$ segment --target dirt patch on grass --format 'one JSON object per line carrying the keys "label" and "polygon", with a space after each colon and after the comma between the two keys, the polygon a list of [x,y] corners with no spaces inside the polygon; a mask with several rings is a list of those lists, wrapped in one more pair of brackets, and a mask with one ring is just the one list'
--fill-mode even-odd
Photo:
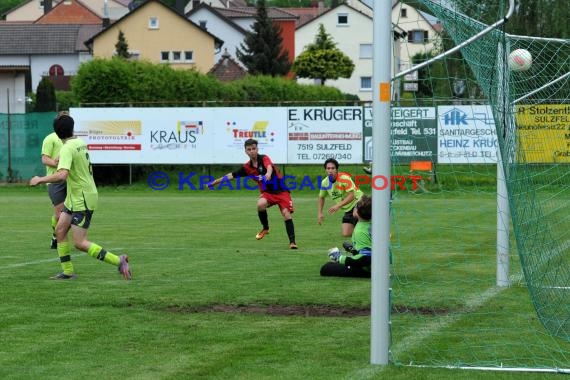
{"label": "dirt patch on grass", "polygon": [[[360,307],[344,307],[336,305],[328,305],[324,304],[318,305],[239,305],[217,304],[214,305],[194,307],[186,306],[170,306],[166,308],[166,311],[174,313],[233,313],[261,314],[276,316],[294,316],[317,317],[342,317],[369,316],[371,312],[370,306]],[[391,312],[400,314],[405,313],[423,315],[442,315],[449,314],[450,310],[442,308],[410,306],[402,305],[394,305]]]}
{"label": "dirt patch on grass", "polygon": [[234,305],[221,304],[215,305],[197,307],[177,306],[170,306],[165,309],[170,312],[187,313],[206,313],[210,312],[223,313],[239,313],[262,314],[277,316],[295,316],[318,317],[342,317],[365,316],[370,315],[370,307],[344,307],[333,305]]}

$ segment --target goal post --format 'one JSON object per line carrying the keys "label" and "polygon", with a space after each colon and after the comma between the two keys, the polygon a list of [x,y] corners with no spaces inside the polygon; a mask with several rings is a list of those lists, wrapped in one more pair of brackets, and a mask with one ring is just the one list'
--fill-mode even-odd
{"label": "goal post", "polygon": [[[390,256],[390,186],[381,190],[372,190],[372,241],[374,256],[372,261],[371,296],[371,352],[370,356],[371,364],[387,365],[389,360],[390,326]],[[375,62],[373,72],[373,127],[372,140],[374,148],[373,153],[373,176],[380,175],[384,178],[391,178],[390,141],[390,104],[392,96],[391,85],[391,56],[382,52],[382,47],[392,46],[391,1],[376,2],[373,13],[373,62]]]}
{"label": "goal post", "polygon": [[[390,247],[393,260],[388,279],[390,305],[389,358],[393,364],[521,371],[566,372],[570,355],[570,236],[567,226],[570,218],[570,100],[570,40],[509,35],[503,29],[514,9],[514,0],[474,2],[470,0],[414,0],[440,21],[454,47],[442,53],[437,52],[420,64],[394,75],[393,81],[415,71],[420,72],[416,93],[404,92],[399,104],[408,107],[431,107],[438,110],[437,160],[438,182],[426,184],[426,191],[396,193],[392,202],[393,227],[397,234]],[[526,49],[532,57],[532,64],[521,69],[508,66],[509,53],[517,49]],[[465,96],[451,95],[459,80],[465,81]],[[496,11],[495,21],[487,24],[476,18],[489,15],[489,9]],[[384,140],[391,140],[390,132],[381,128],[375,118],[374,133],[382,131]],[[491,157],[483,149],[490,141],[496,153]],[[389,149],[377,139],[373,149]],[[374,155],[373,167],[386,170]],[[409,20],[405,21],[414,27],[420,20]],[[372,297],[372,324],[376,311]],[[430,140],[419,134],[410,138]],[[381,252],[382,246],[374,245],[375,252]],[[373,267],[373,296],[376,272]],[[387,222],[376,218],[375,224]],[[403,170],[394,165],[391,170]],[[445,123],[455,124],[451,129]]]}

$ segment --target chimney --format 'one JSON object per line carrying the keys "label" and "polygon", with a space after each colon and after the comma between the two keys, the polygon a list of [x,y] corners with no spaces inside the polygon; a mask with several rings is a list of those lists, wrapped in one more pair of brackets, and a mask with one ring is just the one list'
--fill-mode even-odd
{"label": "chimney", "polygon": [[52,8],[52,0],[44,0],[43,7],[44,14],[47,14]]}
{"label": "chimney", "polygon": [[108,5],[107,0],[104,1],[103,10],[102,25],[103,29],[107,28],[110,24],[110,19]]}

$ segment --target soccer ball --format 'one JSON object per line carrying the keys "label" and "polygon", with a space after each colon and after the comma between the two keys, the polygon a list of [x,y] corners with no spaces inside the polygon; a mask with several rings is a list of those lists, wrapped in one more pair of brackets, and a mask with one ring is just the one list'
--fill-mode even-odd
{"label": "soccer ball", "polygon": [[329,249],[328,253],[329,255],[332,254],[340,253],[340,251],[338,247],[334,247],[330,249]]}
{"label": "soccer ball", "polygon": [[508,59],[508,65],[511,70],[516,72],[525,71],[531,68],[532,62],[532,55],[528,50],[524,49],[516,49],[509,54]]}

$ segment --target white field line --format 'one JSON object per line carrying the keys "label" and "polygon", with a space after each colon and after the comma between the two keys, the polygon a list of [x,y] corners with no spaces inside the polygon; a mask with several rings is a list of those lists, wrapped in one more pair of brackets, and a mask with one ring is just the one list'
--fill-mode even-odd
{"label": "white field line", "polygon": [[[0,265],[0,270],[20,267],[24,267],[24,266],[41,264],[51,262],[59,262],[59,258],[56,256],[51,258],[24,262],[10,264]],[[128,248],[118,247],[114,247],[109,249],[113,252],[117,252],[128,251]],[[138,248],[137,251],[152,251],[160,249],[160,247],[152,247],[148,248]],[[80,257],[88,254],[81,252],[77,252],[79,253],[72,254],[71,257]],[[181,247],[179,248],[173,248],[168,250],[181,250],[179,251],[187,250],[187,247]],[[5,255],[3,258],[4,259],[8,258]],[[54,254],[57,251],[53,250]],[[16,257],[15,255],[11,257]]]}
{"label": "white field line", "polygon": [[[415,334],[397,342],[391,348],[391,352],[404,352],[411,348],[418,346],[429,337],[438,331],[456,322],[468,313],[457,313],[443,318],[439,318],[430,322],[419,328]],[[495,286],[485,291],[484,293],[471,296],[465,303],[465,308],[467,311],[477,309],[507,288]]]}
{"label": "white field line", "polygon": [[[397,342],[390,347],[390,352],[404,352],[408,350],[422,345],[424,341],[428,340],[430,336],[437,334],[437,332],[456,322],[468,314],[466,313],[451,315],[444,319],[440,319],[432,321],[417,329],[414,334],[402,340]],[[476,310],[508,287],[502,287],[494,286],[483,293],[471,296],[466,303],[466,310]],[[375,378],[378,373],[382,372],[384,366],[373,366],[360,369],[346,378],[363,380]],[[511,283],[521,279],[521,274],[517,274],[510,276]]]}
{"label": "white field line", "polygon": [[[8,269],[27,266],[30,265],[34,265],[51,262],[59,262],[59,258],[57,257],[47,259],[30,261],[29,262],[25,262],[10,264],[0,266],[0,269]],[[73,257],[85,256],[87,254],[85,253],[80,253],[71,255]]]}
{"label": "white field line", "polygon": [[[31,265],[35,265],[52,262],[59,262],[58,256],[50,258],[32,261],[0,265],[0,270],[22,267]],[[323,264],[328,258],[325,251],[321,250],[307,250],[303,252],[306,254],[317,254],[323,256]],[[137,252],[147,251],[151,251],[160,250],[160,247],[150,247],[142,249],[138,247]],[[181,247],[177,248],[170,248],[169,251],[185,251],[189,249],[186,247]],[[112,248],[111,251],[116,252],[128,251],[128,248],[123,248],[119,247],[117,248]],[[73,257],[78,257],[85,256],[88,254],[81,252],[71,255],[73,259]],[[209,249],[209,251],[223,251],[227,248],[221,248],[219,249]],[[9,257],[2,257],[5,259]],[[15,258],[17,256],[11,256]]]}
{"label": "white field line", "polygon": [[[0,270],[4,269],[8,269],[40,264],[51,262],[59,262],[59,258],[57,256],[44,259],[25,262],[15,263],[10,264],[0,265]],[[71,257],[77,257],[86,256],[87,254],[83,252],[79,252],[71,255]],[[113,248],[112,251],[119,252],[126,249],[123,248]],[[53,252],[56,253],[55,249]]]}
{"label": "white field line", "polygon": [[505,367],[501,366],[497,367],[466,367],[460,366],[456,367],[452,366],[430,366],[414,365],[410,365],[407,367],[426,368],[435,368],[458,369],[466,370],[487,371],[517,372],[528,372],[551,373],[570,374],[570,369],[566,368],[549,368],[515,367]]}

